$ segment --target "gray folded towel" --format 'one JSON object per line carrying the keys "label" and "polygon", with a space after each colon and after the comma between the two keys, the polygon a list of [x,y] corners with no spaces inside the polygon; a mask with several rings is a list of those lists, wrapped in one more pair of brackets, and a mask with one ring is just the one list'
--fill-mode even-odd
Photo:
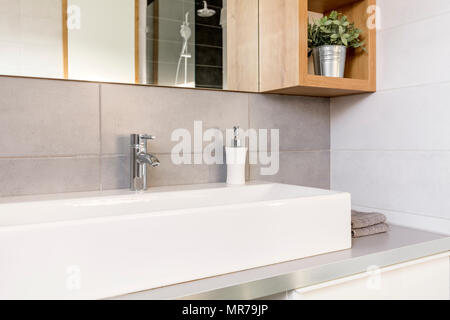
{"label": "gray folded towel", "polygon": [[352,229],[352,237],[355,238],[363,237],[387,232],[391,229],[390,228],[387,224],[383,223],[379,223],[381,224],[378,224],[367,227],[356,229]]}
{"label": "gray folded towel", "polygon": [[386,222],[386,216],[380,213],[366,213],[354,211],[352,211],[351,224],[352,222],[352,229],[356,229],[363,228],[375,225]]}

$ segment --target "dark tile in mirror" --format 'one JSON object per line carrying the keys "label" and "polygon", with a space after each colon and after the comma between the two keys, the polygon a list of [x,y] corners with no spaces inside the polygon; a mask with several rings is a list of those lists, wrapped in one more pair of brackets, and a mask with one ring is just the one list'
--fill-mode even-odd
{"label": "dark tile in mirror", "polygon": [[196,87],[201,88],[208,88],[223,89],[223,70],[221,67],[201,66],[196,65]]}
{"label": "dark tile in mirror", "polygon": [[223,39],[223,32],[221,27],[214,27],[197,24],[195,30],[196,45],[197,44],[208,45],[213,46],[222,47]]}
{"label": "dark tile in mirror", "polygon": [[223,62],[222,59],[222,48],[218,47],[214,47],[197,45],[195,50],[196,54],[196,65],[222,67]]}

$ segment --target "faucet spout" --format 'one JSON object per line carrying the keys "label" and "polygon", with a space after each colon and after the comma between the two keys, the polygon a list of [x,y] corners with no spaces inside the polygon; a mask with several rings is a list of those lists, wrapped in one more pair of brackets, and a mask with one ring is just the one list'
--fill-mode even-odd
{"label": "faucet spout", "polygon": [[146,164],[151,166],[152,167],[156,167],[160,166],[160,162],[158,158],[152,154],[144,153],[139,153],[136,160],[141,164]]}

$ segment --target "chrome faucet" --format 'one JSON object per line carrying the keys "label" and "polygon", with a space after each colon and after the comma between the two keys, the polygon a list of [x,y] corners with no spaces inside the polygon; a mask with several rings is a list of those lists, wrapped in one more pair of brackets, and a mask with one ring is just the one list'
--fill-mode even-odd
{"label": "chrome faucet", "polygon": [[136,191],[145,191],[147,188],[147,166],[156,167],[160,166],[160,162],[156,156],[147,152],[147,140],[154,140],[157,138],[155,136],[142,134],[131,134],[131,164],[130,175],[131,181],[130,186],[131,190]]}

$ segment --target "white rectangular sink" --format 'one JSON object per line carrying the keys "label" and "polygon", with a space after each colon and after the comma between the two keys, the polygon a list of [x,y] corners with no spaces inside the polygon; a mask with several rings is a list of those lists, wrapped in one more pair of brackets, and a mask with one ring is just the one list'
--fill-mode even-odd
{"label": "white rectangular sink", "polygon": [[63,196],[51,196],[0,200],[0,299],[101,299],[243,270],[351,248],[351,211],[349,194],[317,189],[278,184],[256,183],[240,187],[228,187],[223,184],[159,188],[140,194],[125,191]]}

